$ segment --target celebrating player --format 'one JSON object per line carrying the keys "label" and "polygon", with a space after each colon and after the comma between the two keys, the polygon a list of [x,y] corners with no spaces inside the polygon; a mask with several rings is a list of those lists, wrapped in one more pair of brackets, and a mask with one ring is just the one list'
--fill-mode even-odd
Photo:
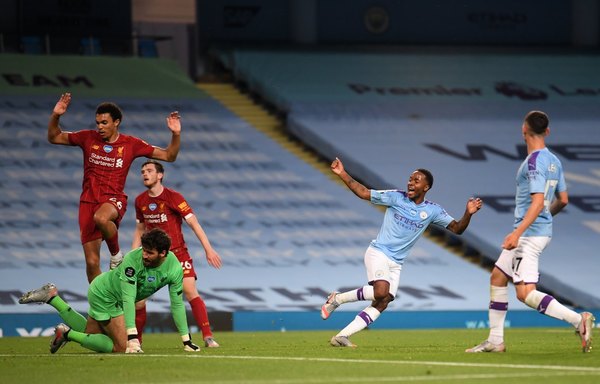
{"label": "celebrating player", "polygon": [[[177,257],[183,269],[183,287],[185,295],[191,307],[193,315],[202,332],[206,347],[219,347],[218,343],[214,340],[205,304],[198,292],[196,285],[197,276],[193,264],[193,260],[189,254],[182,232],[182,221],[185,220],[203,246],[208,264],[215,268],[221,268],[221,260],[219,255],[212,247],[208,238],[197,219],[192,209],[181,194],[169,188],[163,186],[164,169],[161,163],[151,160],[142,164],[141,170],[142,180],[147,189],[135,198],[136,221],[137,223],[131,248],[139,247],[141,235],[147,230],[153,228],[161,228],[167,232],[172,240],[171,250]],[[136,324],[140,340],[146,320],[146,310],[145,301],[136,304]]]}
{"label": "celebrating player", "polygon": [[482,207],[482,201],[478,198],[472,198],[467,201],[465,213],[457,223],[441,206],[425,199],[426,192],[433,186],[433,175],[426,169],[417,169],[410,176],[406,191],[394,190],[370,190],[352,178],[345,170],[341,161],[337,158],[331,163],[331,169],[355,195],[374,204],[386,206],[385,216],[377,238],[371,242],[365,253],[364,258],[368,280],[368,285],[344,293],[332,292],[321,309],[321,316],[325,321],[341,304],[358,301],[371,301],[371,304],[358,314],[355,319],[330,340],[330,344],[336,347],[356,347],[348,338],[373,323],[394,299],[397,292],[403,261],[412,247],[430,223],[446,228],[455,234],[462,234],[468,226],[472,215]]}
{"label": "celebrating player", "polygon": [[50,345],[50,352],[54,353],[69,341],[73,341],[88,349],[98,352],[117,352],[138,353],[142,352],[135,325],[135,302],[146,298],[168,284],[172,316],[182,339],[185,351],[199,351],[199,347],[192,343],[188,328],[185,308],[182,298],[182,284],[183,272],[175,255],[169,251],[171,242],[169,236],[163,231],[157,228],[145,233],[141,239],[142,247],[131,251],[125,255],[123,262],[116,268],[100,275],[92,281],[88,289],[89,315],[87,319],[72,309],[58,294],[55,284],[48,284],[36,290],[27,292],[19,299],[19,303],[47,303],[56,309],[66,324],[59,324],[55,329],[55,334]]}
{"label": "celebrating player", "polygon": [[171,162],[175,161],[179,151],[181,127],[179,112],[172,112],[166,119],[168,127],[172,133],[171,141],[166,149],[153,146],[138,138],[119,133],[119,127],[122,122],[122,112],[116,104],[108,102],[101,103],[96,109],[96,130],[83,130],[76,132],[67,132],[62,130],[59,124],[60,117],[66,112],[71,100],[71,93],[64,93],[56,104],[49,120],[47,136],[49,143],[63,145],[78,146],[83,150],[84,170],[79,209],[79,223],[81,240],[85,256],[87,277],[89,282],[101,273],[100,262],[100,252],[102,240],[106,241],[110,254],[110,269],[115,268],[122,260],[123,254],[120,250],[118,238],[118,227],[127,207],[127,198],[124,189],[128,171],[134,159],[138,157],[147,157]]}

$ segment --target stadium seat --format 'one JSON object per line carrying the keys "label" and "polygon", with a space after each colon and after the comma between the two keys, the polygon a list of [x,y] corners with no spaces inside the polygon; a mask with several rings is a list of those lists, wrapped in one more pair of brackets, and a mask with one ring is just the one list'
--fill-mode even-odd
{"label": "stadium seat", "polygon": [[28,54],[43,54],[42,41],[39,36],[23,36],[21,39],[21,44],[23,53]]}
{"label": "stadium seat", "polygon": [[138,55],[141,57],[151,58],[155,58],[159,56],[158,51],[156,46],[156,42],[154,39],[146,38],[140,38],[138,41]]}
{"label": "stadium seat", "polygon": [[83,55],[100,55],[102,54],[102,50],[99,39],[91,37],[85,37],[87,38],[83,38],[80,40],[81,46],[81,51]]}

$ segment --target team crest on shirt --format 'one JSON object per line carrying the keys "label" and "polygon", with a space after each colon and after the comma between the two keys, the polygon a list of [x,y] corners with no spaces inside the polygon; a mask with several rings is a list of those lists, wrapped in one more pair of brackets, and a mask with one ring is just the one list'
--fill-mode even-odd
{"label": "team crest on shirt", "polygon": [[105,145],[104,144],[103,149],[106,153],[108,153],[112,152],[113,148],[111,145]]}
{"label": "team crest on shirt", "polygon": [[157,204],[155,203],[150,203],[152,204],[148,204],[150,205],[148,206],[151,211],[152,211],[156,210],[157,206]]}
{"label": "team crest on shirt", "polygon": [[132,267],[127,267],[124,272],[125,276],[129,277],[133,277],[135,274],[135,269]]}
{"label": "team crest on shirt", "polygon": [[421,211],[419,215],[420,218],[424,220],[424,218],[425,220],[428,216],[427,212],[423,211]]}
{"label": "team crest on shirt", "polygon": [[117,156],[121,157],[123,156],[124,148],[125,147],[120,146],[122,147],[118,147],[117,150]]}

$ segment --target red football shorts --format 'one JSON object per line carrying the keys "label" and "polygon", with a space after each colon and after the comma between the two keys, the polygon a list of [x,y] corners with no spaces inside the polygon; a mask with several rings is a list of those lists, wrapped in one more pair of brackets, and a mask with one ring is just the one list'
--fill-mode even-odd
{"label": "red football shorts", "polygon": [[184,278],[188,277],[192,277],[197,278],[197,276],[193,265],[193,261],[186,247],[183,246],[178,248],[170,250],[177,256],[177,258],[180,262],[183,269],[183,276]]}
{"label": "red football shorts", "polygon": [[127,208],[127,203],[126,199],[120,200],[116,198],[112,198],[100,203],[80,202],[79,209],[79,222],[81,243],[84,244],[88,242],[102,238],[102,234],[95,224],[93,217],[95,213],[103,203],[108,203],[114,206],[117,210],[118,216],[114,222],[117,227],[118,228]]}

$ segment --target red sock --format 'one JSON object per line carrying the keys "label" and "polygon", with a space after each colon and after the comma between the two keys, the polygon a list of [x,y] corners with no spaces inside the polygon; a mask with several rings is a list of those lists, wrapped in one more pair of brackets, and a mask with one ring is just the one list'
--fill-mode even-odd
{"label": "red sock", "polygon": [[145,305],[140,309],[136,309],[136,311],[135,322],[138,334],[138,338],[140,342],[141,344],[142,342],[142,336],[144,328],[146,323],[147,315],[146,311],[146,307]]}
{"label": "red sock", "polygon": [[111,255],[114,255],[118,253],[120,249],[119,243],[118,232],[117,232],[110,238],[105,239],[108,248]]}
{"label": "red sock", "polygon": [[205,304],[201,297],[199,296],[189,301],[192,311],[193,315],[196,321],[202,332],[203,338],[212,337],[212,333]]}

